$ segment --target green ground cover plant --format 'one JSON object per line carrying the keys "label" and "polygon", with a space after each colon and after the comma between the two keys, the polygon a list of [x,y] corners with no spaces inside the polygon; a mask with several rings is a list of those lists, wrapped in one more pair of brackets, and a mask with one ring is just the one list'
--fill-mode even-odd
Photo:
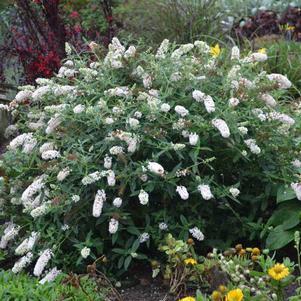
{"label": "green ground cover plant", "polygon": [[52,301],[56,300],[67,301],[91,300],[98,301],[104,301],[106,297],[106,293],[105,288],[103,291],[99,291],[95,282],[92,278],[92,280],[87,276],[82,277],[78,283],[70,283],[62,281],[68,276],[62,274],[52,281],[41,284],[38,279],[23,273],[16,275],[9,271],[0,271],[0,296],[1,300],[10,301]]}

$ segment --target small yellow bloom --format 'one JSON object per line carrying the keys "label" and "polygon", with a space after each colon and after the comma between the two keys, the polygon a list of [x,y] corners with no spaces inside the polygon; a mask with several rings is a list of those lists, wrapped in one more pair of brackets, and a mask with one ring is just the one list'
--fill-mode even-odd
{"label": "small yellow bloom", "polygon": [[223,285],[220,285],[219,287],[219,291],[223,294],[225,294],[227,290],[227,287]]}
{"label": "small yellow bloom", "polygon": [[259,248],[253,248],[252,250],[252,254],[256,256],[259,256],[260,254],[261,253]]}
{"label": "small yellow bloom", "polygon": [[287,24],[283,26],[284,30],[287,31],[294,31],[295,30],[295,26]]}
{"label": "small yellow bloom", "polygon": [[242,301],[244,296],[242,290],[238,288],[239,289],[236,289],[229,291],[227,295],[226,296],[226,301]]}
{"label": "small yellow bloom", "polygon": [[197,263],[198,262],[194,259],[192,258],[188,258],[184,260],[185,265],[190,265],[188,264],[192,265],[196,265]]}
{"label": "small yellow bloom", "polygon": [[266,54],[266,48],[260,48],[258,51],[258,53]]}
{"label": "small yellow bloom", "polygon": [[252,252],[253,248],[247,247],[246,250],[248,252]]}
{"label": "small yellow bloom", "polygon": [[279,281],[280,280],[288,276],[289,275],[289,271],[288,267],[287,267],[283,264],[276,263],[273,267],[268,270],[268,272],[269,276],[275,280]]}
{"label": "small yellow bloom", "polygon": [[246,250],[245,249],[241,249],[239,252],[239,254],[240,256],[244,256],[246,254]]}
{"label": "small yellow bloom", "polygon": [[185,297],[179,300],[180,301],[195,301],[197,300],[193,297],[189,296],[187,297]]}
{"label": "small yellow bloom", "polygon": [[251,256],[252,261],[257,261],[258,260],[258,256],[254,255]]}
{"label": "small yellow bloom", "polygon": [[221,50],[219,44],[217,44],[213,47],[210,47],[210,51],[211,55],[215,58],[219,56],[221,52]]}
{"label": "small yellow bloom", "polygon": [[217,291],[213,291],[211,297],[213,301],[220,301],[222,300],[222,296],[221,292]]}

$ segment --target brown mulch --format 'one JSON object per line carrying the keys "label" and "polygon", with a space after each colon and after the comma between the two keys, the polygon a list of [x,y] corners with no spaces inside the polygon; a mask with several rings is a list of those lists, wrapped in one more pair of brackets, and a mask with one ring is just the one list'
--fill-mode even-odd
{"label": "brown mulch", "polygon": [[178,299],[168,294],[168,286],[164,283],[162,278],[158,276],[157,278],[153,279],[152,274],[150,267],[141,265],[134,267],[121,284],[123,285],[118,290],[122,298],[122,301],[174,301]]}
{"label": "brown mulch", "polygon": [[[126,289],[120,289],[120,293],[123,301],[175,301],[180,299],[169,295],[167,288],[155,280],[154,282],[148,283],[144,283],[133,286]],[[287,301],[289,297],[294,295],[297,287],[298,289],[298,284],[294,283],[285,289],[285,300]]]}
{"label": "brown mulch", "polygon": [[151,283],[144,285],[140,284],[129,288],[124,290],[120,289],[121,296],[123,301],[175,301],[176,299],[168,294],[168,290],[162,286],[159,285],[155,283]]}

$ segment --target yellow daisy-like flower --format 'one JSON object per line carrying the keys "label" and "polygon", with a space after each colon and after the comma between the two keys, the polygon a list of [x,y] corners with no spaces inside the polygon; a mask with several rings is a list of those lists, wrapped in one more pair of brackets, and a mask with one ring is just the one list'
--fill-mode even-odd
{"label": "yellow daisy-like flower", "polygon": [[196,265],[197,263],[198,262],[194,259],[192,258],[188,258],[184,260],[185,265],[190,265],[188,264],[192,265]]}
{"label": "yellow daisy-like flower", "polygon": [[197,300],[193,297],[189,296],[187,297],[185,297],[179,300],[180,301],[195,301]]}
{"label": "yellow daisy-like flower", "polygon": [[220,48],[219,44],[217,44],[213,47],[210,47],[210,51],[211,55],[215,58],[219,56],[221,52],[221,48]]}
{"label": "yellow daisy-like flower", "polygon": [[242,301],[244,296],[242,290],[238,288],[230,291],[229,291],[227,295],[226,296],[226,301]]}
{"label": "yellow daisy-like flower", "polygon": [[266,48],[260,48],[258,51],[258,53],[266,54]]}
{"label": "yellow daisy-like flower", "polygon": [[273,267],[268,270],[268,272],[269,276],[275,280],[279,281],[284,278],[288,276],[289,274],[289,269],[284,264],[276,263]]}

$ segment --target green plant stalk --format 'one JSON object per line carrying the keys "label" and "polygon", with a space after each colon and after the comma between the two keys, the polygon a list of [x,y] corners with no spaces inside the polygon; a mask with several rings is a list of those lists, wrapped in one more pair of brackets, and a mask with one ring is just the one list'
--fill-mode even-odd
{"label": "green plant stalk", "polygon": [[[301,258],[300,254],[301,256],[300,251],[300,242],[296,242],[296,246],[295,247],[297,251],[297,256],[298,266],[299,272],[299,276],[301,276]],[[301,285],[301,281],[299,277],[298,279],[298,284],[300,288]]]}

